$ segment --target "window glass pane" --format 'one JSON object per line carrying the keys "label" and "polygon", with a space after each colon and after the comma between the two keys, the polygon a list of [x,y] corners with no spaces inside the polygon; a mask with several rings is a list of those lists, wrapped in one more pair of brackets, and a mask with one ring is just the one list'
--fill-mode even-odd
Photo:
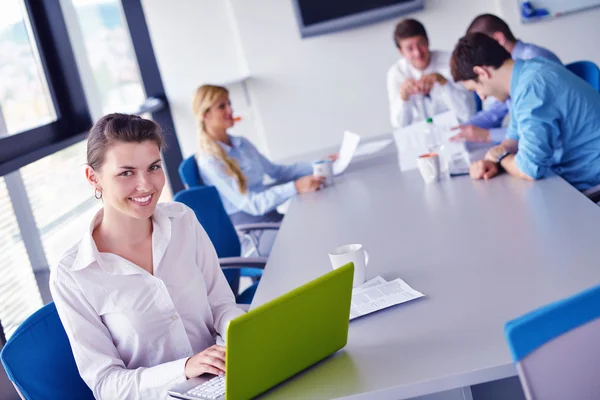
{"label": "window glass pane", "polygon": [[42,306],[42,301],[28,256],[14,212],[4,178],[0,176],[0,253],[3,257],[0,257],[0,320],[7,339],[25,318]]}
{"label": "window glass pane", "polygon": [[23,0],[2,0],[2,5],[0,13],[0,119],[4,119],[9,134],[19,133],[56,120],[55,110],[50,96],[47,81],[39,57],[39,53],[31,31],[30,23],[23,5]]}
{"label": "window glass pane", "polygon": [[51,267],[57,263],[65,251],[79,240],[88,227],[93,216],[101,206],[101,201],[94,199],[92,188],[85,178],[86,148],[87,141],[84,140],[70,147],[46,157],[24,167],[20,170],[42,242],[47,261]]}
{"label": "window glass pane", "polygon": [[[82,68],[82,74],[88,97],[98,97],[90,102],[93,108],[99,99],[101,110],[92,110],[96,113],[104,114],[112,112],[119,112],[132,113],[138,110],[146,98],[137,62],[120,0],[72,0],[77,21],[77,26],[84,41],[85,56],[94,82],[94,87],[90,88],[89,78],[86,73],[86,67]],[[76,51],[83,49],[75,44]],[[71,35],[72,41],[76,40],[75,35]],[[83,55],[78,54],[78,59]]]}

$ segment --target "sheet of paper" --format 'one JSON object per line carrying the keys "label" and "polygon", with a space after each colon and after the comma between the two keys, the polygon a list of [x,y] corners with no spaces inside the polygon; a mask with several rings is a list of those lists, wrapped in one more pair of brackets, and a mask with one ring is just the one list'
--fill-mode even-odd
{"label": "sheet of paper", "polygon": [[405,282],[399,278],[374,286],[353,291],[351,305],[350,316],[350,320],[399,304],[407,302],[424,296],[424,294],[413,289]]}
{"label": "sheet of paper", "polygon": [[[394,132],[394,139],[398,150],[400,166],[402,171],[412,170],[417,168],[416,159],[419,154],[423,154],[428,152],[428,150],[423,133],[426,129],[427,122],[421,121],[399,129]],[[433,121],[440,134],[449,153],[453,155],[463,154],[467,153],[466,147],[464,142],[450,142],[449,138],[454,135],[451,128],[459,124],[453,112],[450,111],[433,116]]]}
{"label": "sheet of paper", "polygon": [[393,142],[393,139],[385,139],[361,144],[356,150],[354,156],[355,157],[365,156],[373,154],[379,152],[388,146]]}
{"label": "sheet of paper", "polygon": [[333,167],[334,175],[339,175],[344,172],[350,163],[352,159],[360,141],[360,136],[357,134],[349,131],[345,131],[337,160],[333,163]]}
{"label": "sheet of paper", "polygon": [[378,276],[360,285],[353,289],[353,292],[363,289],[379,285],[387,282],[385,279],[380,276]]}

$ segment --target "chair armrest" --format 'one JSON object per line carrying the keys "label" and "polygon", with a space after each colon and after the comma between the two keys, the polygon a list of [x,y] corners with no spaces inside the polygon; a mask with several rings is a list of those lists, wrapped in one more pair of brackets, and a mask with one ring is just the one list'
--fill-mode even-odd
{"label": "chair armrest", "polygon": [[600,184],[582,192],[586,196],[595,203],[596,203],[600,202]]}
{"label": "chair armrest", "polygon": [[264,269],[267,262],[267,259],[263,257],[226,257],[222,258],[219,258],[219,263],[222,269],[230,269],[251,268]]}
{"label": "chair armrest", "polygon": [[269,222],[264,222],[260,223],[255,223],[243,224],[235,225],[236,230],[242,233],[246,233],[250,231],[261,230],[278,230],[281,224],[278,222],[273,223]]}

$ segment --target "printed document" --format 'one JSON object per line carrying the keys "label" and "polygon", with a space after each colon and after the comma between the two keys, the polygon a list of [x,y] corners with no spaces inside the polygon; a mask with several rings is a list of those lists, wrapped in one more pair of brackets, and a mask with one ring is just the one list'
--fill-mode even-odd
{"label": "printed document", "polygon": [[379,276],[352,290],[352,297],[350,315],[350,320],[399,304],[407,302],[424,296],[424,294],[413,289],[405,282],[402,279],[398,278],[389,282],[385,281],[386,280]]}

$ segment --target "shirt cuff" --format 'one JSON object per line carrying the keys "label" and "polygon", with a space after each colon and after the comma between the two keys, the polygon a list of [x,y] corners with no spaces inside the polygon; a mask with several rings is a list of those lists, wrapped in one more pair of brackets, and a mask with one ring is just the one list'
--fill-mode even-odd
{"label": "shirt cuff", "polygon": [[534,179],[540,179],[546,176],[548,169],[547,167],[540,166],[536,164],[530,160],[520,152],[517,152],[515,159],[516,164],[520,171],[530,177]]}
{"label": "shirt cuff", "polygon": [[282,185],[281,184],[282,189],[282,193],[286,200],[298,194],[295,184],[295,181],[291,181]]}
{"label": "shirt cuff", "polygon": [[491,142],[498,143],[500,143],[506,138],[506,134],[507,130],[506,128],[490,128],[489,131]]}
{"label": "shirt cuff", "polygon": [[231,320],[232,320],[246,313],[243,310],[236,306],[229,309],[220,317],[219,324],[216,329],[225,342],[227,339],[227,328]]}
{"label": "shirt cuff", "polygon": [[170,389],[171,387],[184,382],[187,380],[185,373],[185,365],[190,356],[166,363],[165,363],[146,369],[143,379],[144,381],[141,386],[152,391],[153,389],[164,388]]}

